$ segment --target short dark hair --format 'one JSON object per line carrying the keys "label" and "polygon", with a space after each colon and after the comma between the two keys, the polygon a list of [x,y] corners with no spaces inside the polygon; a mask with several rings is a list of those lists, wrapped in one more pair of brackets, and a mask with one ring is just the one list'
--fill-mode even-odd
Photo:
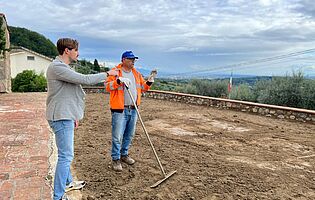
{"label": "short dark hair", "polygon": [[74,49],[78,49],[79,44],[77,40],[69,38],[60,38],[57,42],[57,49],[59,53],[59,55],[63,55],[64,52],[66,48],[71,49],[69,50]]}

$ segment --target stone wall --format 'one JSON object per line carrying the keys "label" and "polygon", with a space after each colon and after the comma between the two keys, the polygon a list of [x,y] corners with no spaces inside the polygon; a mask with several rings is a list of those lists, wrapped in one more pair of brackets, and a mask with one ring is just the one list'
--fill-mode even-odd
{"label": "stone wall", "polygon": [[[310,110],[279,106],[242,101],[217,98],[204,96],[194,95],[179,93],[164,91],[150,90],[143,94],[145,97],[176,102],[212,107],[220,109],[227,109],[239,111],[249,113],[282,119],[285,119],[304,122],[315,123],[315,110]],[[84,90],[88,93],[104,93],[104,87],[84,87]]]}
{"label": "stone wall", "polygon": [[5,49],[8,49],[2,52],[2,54],[0,51],[0,93],[7,93],[11,92],[11,77],[10,62],[10,58],[9,51],[7,51],[10,47],[9,33],[7,23],[4,14],[0,13],[0,19],[2,22],[2,26],[0,27],[3,31],[4,29],[5,39]]}
{"label": "stone wall", "polygon": [[186,94],[171,92],[151,90],[147,92],[146,91],[145,96],[150,98],[159,99],[178,102],[205,106],[214,107],[220,109],[226,109],[237,110],[243,112],[251,113],[261,115],[268,117],[273,117],[282,119],[297,120],[299,121],[315,123],[315,110],[310,110],[279,106],[264,104],[242,101],[225,99],[217,98],[195,95]]}

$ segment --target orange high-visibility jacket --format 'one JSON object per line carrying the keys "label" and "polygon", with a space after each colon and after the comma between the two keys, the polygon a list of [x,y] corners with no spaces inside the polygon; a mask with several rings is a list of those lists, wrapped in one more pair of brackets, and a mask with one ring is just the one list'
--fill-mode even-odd
{"label": "orange high-visibility jacket", "polygon": [[[113,109],[124,109],[124,91],[125,87],[124,87],[123,83],[118,84],[115,76],[108,76],[105,84],[106,86],[106,91],[110,92],[110,108]],[[141,93],[147,91],[150,87],[146,82],[140,73],[134,68],[133,67],[132,72],[135,78],[137,93],[137,98],[136,103],[138,107],[140,105],[141,97]],[[120,64],[114,68],[112,69],[118,69],[119,71],[119,77],[123,76],[122,75],[122,64]]]}

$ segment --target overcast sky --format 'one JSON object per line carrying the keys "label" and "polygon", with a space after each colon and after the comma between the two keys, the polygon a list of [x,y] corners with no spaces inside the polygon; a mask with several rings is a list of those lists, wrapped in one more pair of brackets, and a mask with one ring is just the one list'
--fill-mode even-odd
{"label": "overcast sky", "polygon": [[[47,37],[54,43],[61,37],[72,37],[80,40],[80,58],[103,61],[108,65],[119,64],[122,51],[131,50],[140,58],[136,66],[148,69],[152,69],[156,67],[161,71],[176,73],[204,70],[208,70],[214,73],[228,73],[232,70],[227,66],[234,65],[232,73],[245,74],[272,75],[290,73],[294,70],[300,69],[306,74],[315,74],[315,4],[313,0],[174,0],[99,0],[87,1],[79,0],[75,1],[65,0],[0,0],[0,12],[5,14],[9,25],[27,28],[40,33]],[[277,59],[267,62],[260,62],[260,60],[302,51],[299,55]],[[252,64],[238,66],[233,64],[249,62]],[[250,62],[254,60],[259,60],[258,65]],[[307,53],[302,52],[313,48]]]}

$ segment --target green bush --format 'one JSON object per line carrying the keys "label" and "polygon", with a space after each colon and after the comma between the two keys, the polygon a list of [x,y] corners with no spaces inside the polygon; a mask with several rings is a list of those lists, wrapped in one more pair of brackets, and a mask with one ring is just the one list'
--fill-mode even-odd
{"label": "green bush", "polygon": [[248,84],[239,84],[241,85],[235,86],[232,90],[231,95],[231,99],[233,99],[245,101],[255,101],[255,94],[254,96],[253,92]]}
{"label": "green bush", "polygon": [[180,90],[180,92],[190,94],[198,94],[196,86],[189,84],[185,87],[182,87],[182,89],[179,88],[178,90]]}
{"label": "green bush", "polygon": [[315,80],[305,80],[303,87],[302,96],[303,108],[310,109],[311,109],[315,110]]}
{"label": "green bush", "polygon": [[223,97],[227,96],[227,83],[226,81],[218,80],[203,80],[195,79],[190,82],[190,83],[193,87],[191,88],[196,88],[196,94],[207,96],[216,97]]}
{"label": "green bush", "polygon": [[34,70],[24,70],[24,71],[18,74],[17,75],[13,80],[12,78],[12,91],[15,92],[42,92],[46,91],[47,85],[47,81],[43,74],[37,75]]}
{"label": "green bush", "polygon": [[262,103],[268,104],[285,106],[310,109],[315,109],[315,80],[305,79],[301,72],[293,72],[292,76],[287,75],[284,77],[274,77],[270,80],[258,81],[255,85],[253,90],[254,98],[257,102]]}
{"label": "green bush", "polygon": [[[233,81],[233,86],[230,95],[231,99],[234,99],[276,105],[287,106],[315,110],[315,80],[304,78],[303,73],[298,71],[299,72],[293,72],[292,76],[288,74],[283,77],[264,77],[254,80],[257,80],[254,85],[253,78],[250,78],[250,84],[246,82],[247,78],[241,78],[241,80]],[[229,95],[227,89],[228,80],[208,80],[204,79],[186,80],[162,79],[156,79],[156,81],[151,89],[170,91],[201,95],[215,97],[221,97],[225,98]]]}

